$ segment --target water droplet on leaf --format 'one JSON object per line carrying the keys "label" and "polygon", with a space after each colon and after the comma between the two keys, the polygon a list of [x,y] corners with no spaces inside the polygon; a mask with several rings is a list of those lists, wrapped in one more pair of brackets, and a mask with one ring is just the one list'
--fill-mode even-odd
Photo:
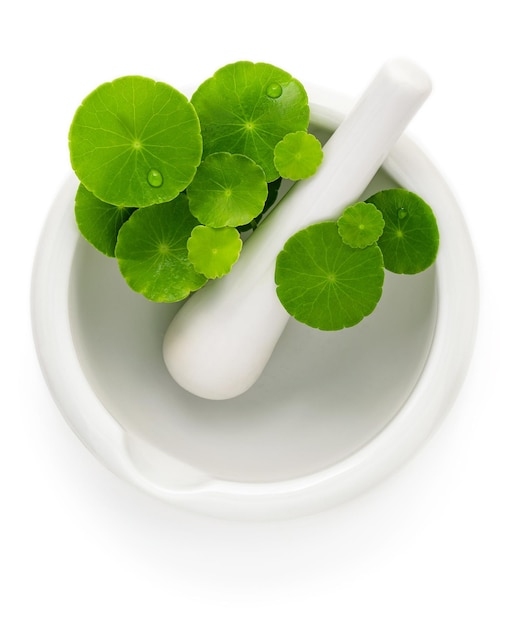
{"label": "water droplet on leaf", "polygon": [[407,210],[403,208],[400,208],[398,211],[398,218],[400,219],[404,219],[408,214]]}
{"label": "water droplet on leaf", "polygon": [[156,169],[152,169],[148,172],[147,179],[148,183],[153,187],[160,187],[163,183],[163,177],[160,171]]}
{"label": "water droplet on leaf", "polygon": [[266,91],[267,96],[274,99],[279,98],[282,94],[283,90],[281,85],[278,83],[273,82],[269,84]]}

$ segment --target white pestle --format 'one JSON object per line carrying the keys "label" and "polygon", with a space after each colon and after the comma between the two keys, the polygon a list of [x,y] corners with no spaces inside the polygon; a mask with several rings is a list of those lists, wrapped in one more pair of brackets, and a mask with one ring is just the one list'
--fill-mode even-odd
{"label": "white pestle", "polygon": [[197,396],[218,400],[236,397],[250,388],[262,373],[290,317],[277,298],[274,277],[276,257],[289,237],[306,226],[320,221],[337,219],[345,207],[357,200],[382,164],[388,153],[431,91],[431,84],[427,75],[413,63],[405,60],[391,60],[384,64],[362,96],[324,146],[324,159],[315,175],[295,184],[244,244],[240,258],[229,274],[208,284],[188,299],[171,322],[164,339],[163,348],[164,361],[171,375],[179,385]]}

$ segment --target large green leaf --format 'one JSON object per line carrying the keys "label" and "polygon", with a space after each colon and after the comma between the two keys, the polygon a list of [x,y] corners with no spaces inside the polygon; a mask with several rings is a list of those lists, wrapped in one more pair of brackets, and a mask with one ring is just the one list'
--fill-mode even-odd
{"label": "large green leaf", "polygon": [[71,124],[69,135],[69,144],[71,164],[78,177],[87,189],[104,202],[117,206],[141,207],[169,201],[187,186],[194,176],[202,155],[202,141],[199,122],[194,108],[184,95],[169,85],[139,76],[126,76],[101,85],[88,95],[77,110]]}
{"label": "large green leaf", "polygon": [[172,302],[184,299],[193,291],[203,286],[207,278],[195,270],[188,257],[187,242],[193,229],[198,223],[189,210],[186,195],[181,194],[171,202],[138,209],[120,229],[115,252],[121,273],[130,287],[135,291],[144,295],[147,299],[160,302]]}
{"label": "large green leaf", "polygon": [[193,95],[191,101],[199,115],[203,136],[205,155],[217,152],[226,152],[244,154],[250,157],[264,169],[267,181],[271,181],[279,177],[273,161],[274,147],[288,133],[301,130],[307,130],[309,121],[309,110],[307,94],[302,84],[285,71],[268,63],[254,63],[247,61],[240,61],[222,67],[211,77],[202,83]]}
{"label": "large green leaf", "polygon": [[291,237],[277,257],[275,276],[278,297],[288,313],[300,322],[322,330],[337,330],[355,325],[374,310],[381,296],[384,278],[384,269],[381,251],[376,244],[365,248],[352,248],[344,243],[339,235],[336,222],[322,222],[305,228]]}

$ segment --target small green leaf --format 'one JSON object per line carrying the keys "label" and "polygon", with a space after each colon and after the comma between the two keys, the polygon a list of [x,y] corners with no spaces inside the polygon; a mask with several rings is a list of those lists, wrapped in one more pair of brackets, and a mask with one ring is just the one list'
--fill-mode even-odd
{"label": "small green leaf", "polygon": [[439,233],[436,218],[430,206],[421,198],[412,192],[402,189],[388,189],[377,193],[366,200],[374,205],[382,212],[385,222],[384,231],[378,242],[383,254],[385,267],[390,271],[400,274],[415,274],[423,271],[433,264],[437,255],[439,244]]}
{"label": "small green leaf", "polygon": [[160,302],[174,302],[186,298],[191,292],[203,286],[208,279],[194,269],[188,257],[187,242],[193,229],[198,223],[189,210],[186,195],[181,194],[171,202],[137,209],[119,231],[115,252],[120,270],[126,281],[133,290],[142,294],[149,300]]}
{"label": "small green leaf", "polygon": [[381,212],[372,204],[365,202],[359,202],[346,208],[337,223],[338,227],[338,231],[344,243],[354,248],[363,248],[369,245],[376,243],[382,234],[384,227],[384,220]]}
{"label": "small green leaf", "polygon": [[213,279],[221,277],[229,272],[234,263],[238,260],[242,246],[242,241],[236,228],[229,227],[217,228],[212,228],[208,226],[200,225],[194,228],[187,243],[189,258],[196,271],[203,274],[208,278]]}
{"label": "small green leaf", "polygon": [[85,239],[106,256],[113,257],[119,229],[136,209],[128,207],[118,207],[105,203],[97,198],[80,183],[75,198],[75,219],[80,232]]}
{"label": "small green leaf", "polygon": [[240,61],[225,66],[216,71],[214,75],[203,82],[192,96],[191,101],[199,115],[204,141],[204,155],[225,151],[235,154],[244,154],[251,158],[263,168],[268,183],[279,176],[274,164],[274,147],[287,133],[299,130],[307,130],[309,122],[309,108],[307,94],[302,84],[285,71],[270,64]]}
{"label": "small green leaf", "polygon": [[139,76],[126,76],[101,85],[88,95],[76,111],[69,130],[69,145],[71,164],[80,181],[96,196],[105,202],[117,206],[141,207],[168,201],[177,196],[191,182],[201,158],[202,144],[199,121],[194,108],[184,95],[169,85]]}
{"label": "small green leaf", "polygon": [[210,154],[200,165],[195,177],[187,189],[191,212],[201,223],[216,228],[227,226],[237,226],[245,224],[254,218],[262,212],[268,192],[267,182],[262,168],[249,158],[243,155],[222,152]]}
{"label": "small green leaf", "polygon": [[337,223],[333,221],[315,224],[300,231],[291,237],[277,257],[275,276],[278,297],[288,313],[300,322],[322,330],[337,330],[355,325],[374,310],[381,296],[384,278],[382,254],[378,246],[374,245],[359,249],[352,248],[344,244],[338,232]]}
{"label": "small green leaf", "polygon": [[277,170],[282,177],[292,180],[298,180],[306,178],[313,175],[321,163],[323,158],[323,153],[320,141],[313,135],[304,131],[297,131],[292,133],[288,133],[281,141],[276,144],[274,152],[274,163]]}

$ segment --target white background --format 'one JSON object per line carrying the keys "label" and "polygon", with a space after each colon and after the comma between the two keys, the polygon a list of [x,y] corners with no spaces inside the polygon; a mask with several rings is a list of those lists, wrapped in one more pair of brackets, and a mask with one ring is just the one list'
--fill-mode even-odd
{"label": "white background", "polygon": [[[512,624],[512,487],[510,372],[511,327],[509,238],[512,234],[511,205],[512,42],[506,2],[466,0],[315,2],[149,1],[26,2],[4,3],[0,13],[1,112],[0,125],[1,382],[2,396],[0,450],[0,623],[10,626],[50,623],[54,626],[162,624],[282,625],[508,625]],[[201,517],[167,507],[121,482],[100,465],[72,433],[54,405],[40,372],[32,343],[29,302],[30,275],[35,247],[49,206],[68,172],[67,133],[72,114],[83,97],[101,82],[126,74],[144,74],[184,88],[200,82],[223,64],[241,59],[271,62],[284,68],[301,80],[357,96],[387,57],[408,56],[431,75],[434,92],[410,126],[410,132],[444,173],[465,214],[473,238],[480,274],[481,314],[474,356],[461,394],[438,432],[404,468],[373,491],[339,508],[311,517],[279,523],[235,523]]]}

